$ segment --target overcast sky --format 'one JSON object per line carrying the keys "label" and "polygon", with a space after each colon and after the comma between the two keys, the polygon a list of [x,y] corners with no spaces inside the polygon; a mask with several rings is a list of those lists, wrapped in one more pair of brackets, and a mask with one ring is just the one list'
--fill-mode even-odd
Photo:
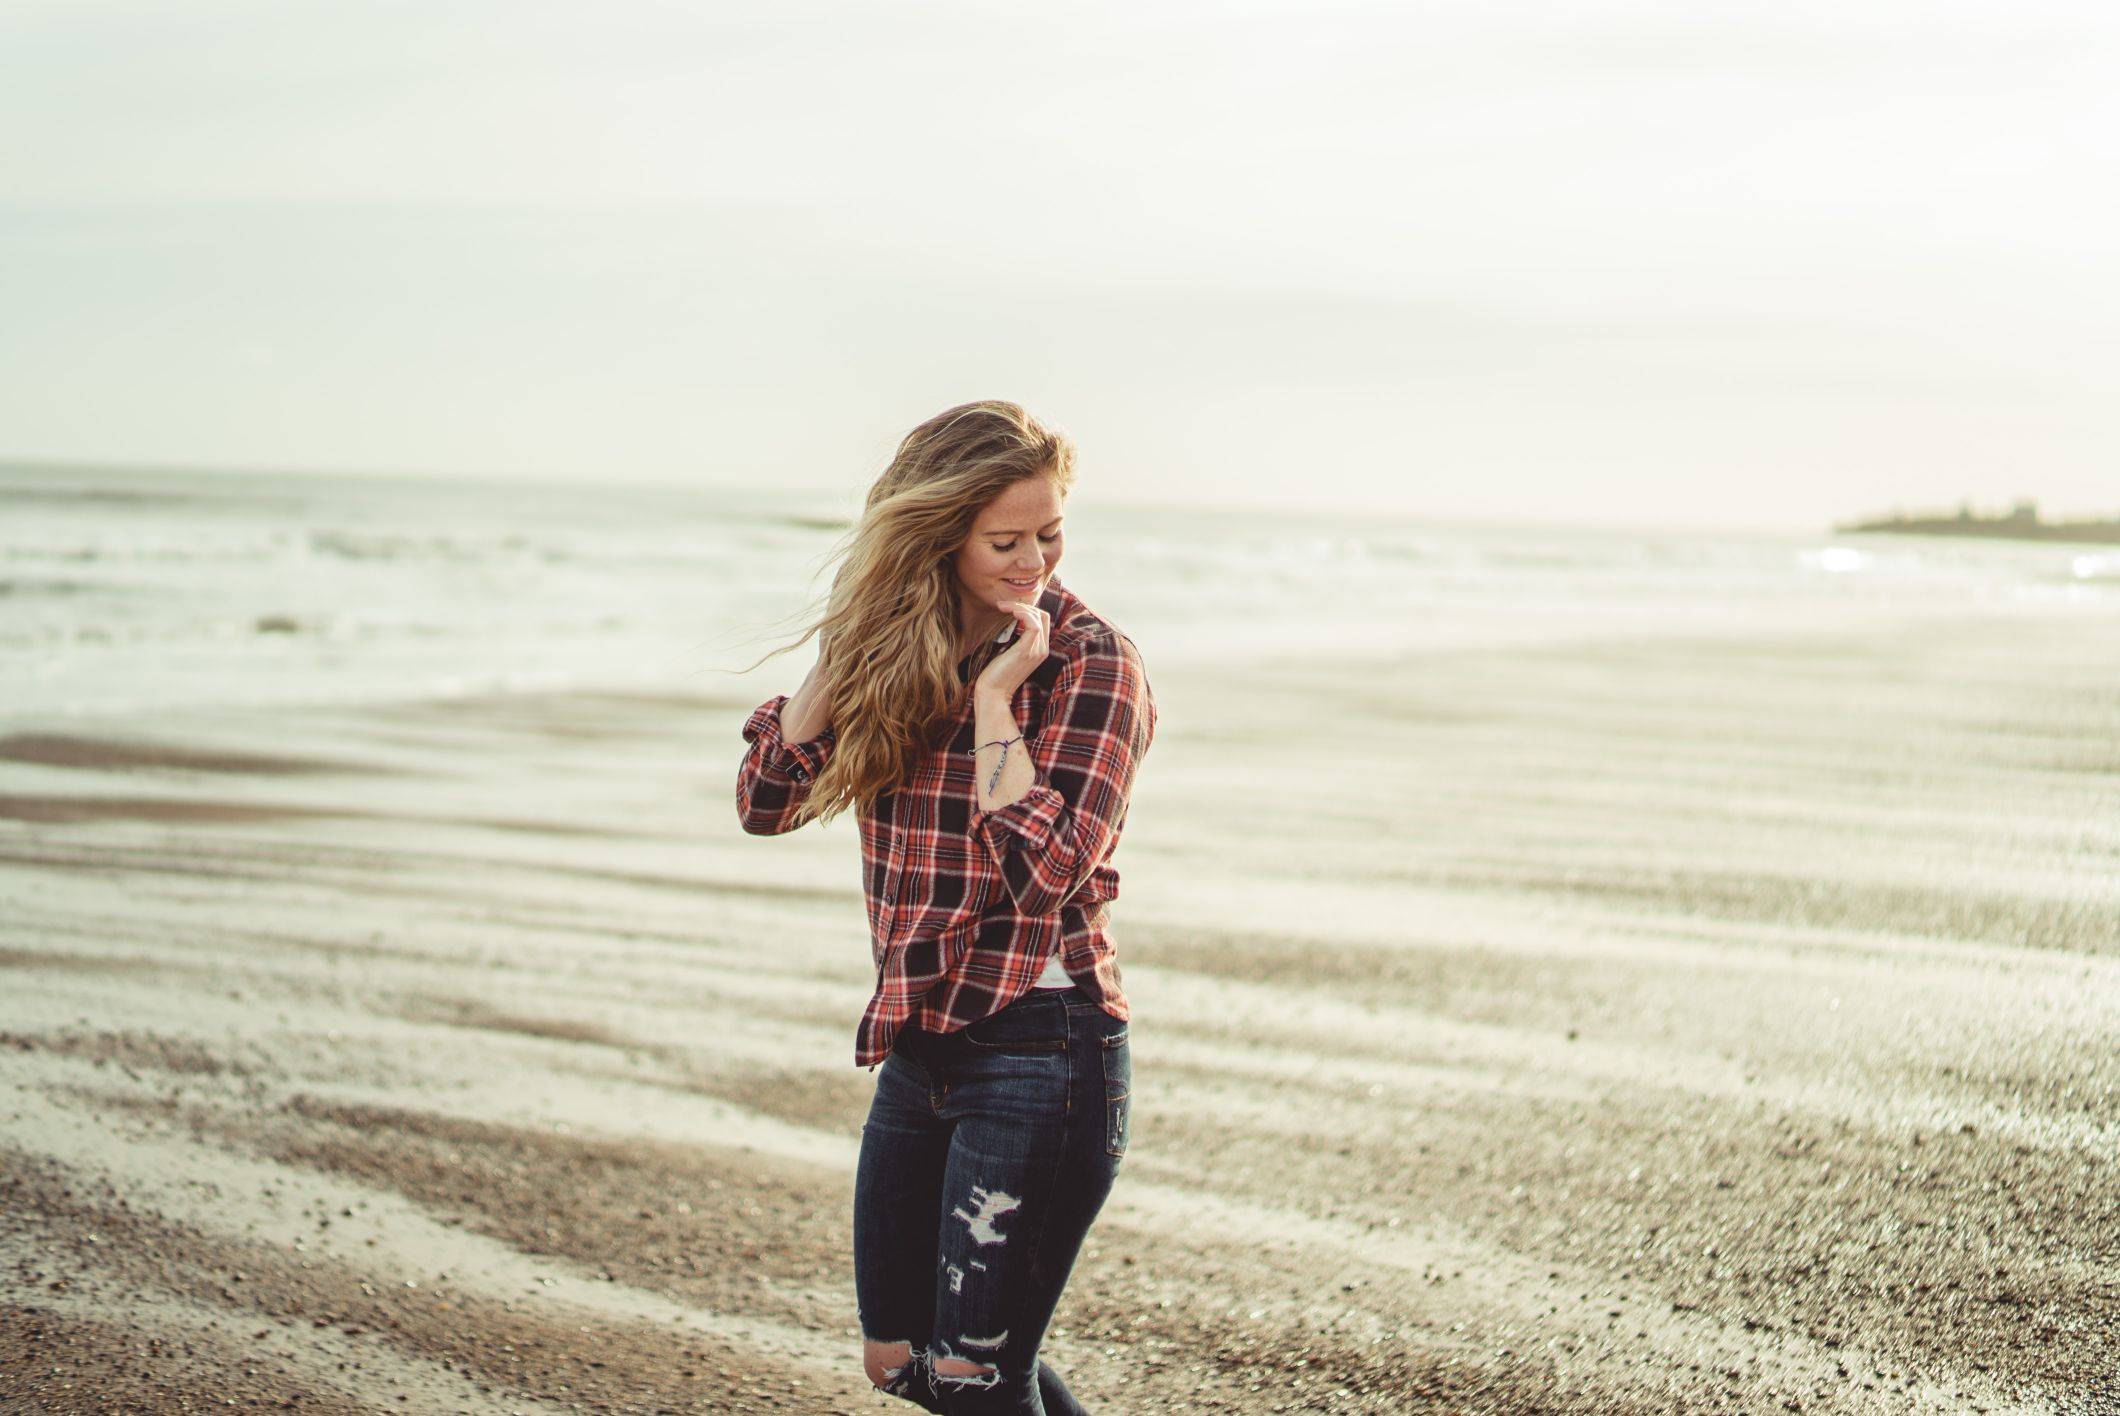
{"label": "overcast sky", "polygon": [[536,1],[0,0],[0,456],[799,486],[853,495],[912,422],[969,397],[1014,397],[1072,432],[1084,450],[1079,497],[1389,508],[1416,515],[1805,527],[1876,508],[2035,496],[2055,514],[2120,510],[2120,13],[2108,4],[1986,0],[1283,3],[540,3]]}

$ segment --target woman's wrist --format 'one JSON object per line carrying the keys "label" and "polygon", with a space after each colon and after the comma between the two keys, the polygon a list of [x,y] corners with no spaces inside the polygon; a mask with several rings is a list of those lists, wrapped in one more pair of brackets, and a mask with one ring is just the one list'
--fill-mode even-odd
{"label": "woman's wrist", "polygon": [[783,703],[780,713],[782,740],[788,743],[808,742],[820,735],[830,723],[829,707],[821,701],[816,682],[815,667],[794,693]]}
{"label": "woman's wrist", "polygon": [[[981,810],[994,810],[1019,798],[1029,789],[1034,777],[1020,724],[1016,720],[1010,695],[978,689],[974,697],[974,720],[975,802]],[[988,745],[999,741],[1007,745]]]}

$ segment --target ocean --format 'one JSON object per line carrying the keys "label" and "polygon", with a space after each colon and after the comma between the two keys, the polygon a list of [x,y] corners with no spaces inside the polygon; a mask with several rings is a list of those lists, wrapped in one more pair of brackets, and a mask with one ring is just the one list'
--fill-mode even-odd
{"label": "ocean", "polygon": [[[581,487],[461,480],[0,466],[0,653],[8,664],[4,712],[38,717],[126,713],[146,707],[323,703],[584,687],[713,687],[773,646],[826,586],[826,557],[859,501],[704,488]],[[1937,539],[1457,525],[1349,514],[1101,504],[1093,483],[1076,490],[1060,579],[1138,641],[1151,665],[1325,656],[1358,660],[1469,646],[1546,645],[1746,626],[1798,629],[1879,617],[2106,614],[2120,604],[2120,549]]]}

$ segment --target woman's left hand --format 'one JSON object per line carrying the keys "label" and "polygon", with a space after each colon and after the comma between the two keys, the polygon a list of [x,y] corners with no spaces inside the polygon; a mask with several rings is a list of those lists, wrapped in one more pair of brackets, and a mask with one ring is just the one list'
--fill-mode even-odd
{"label": "woman's left hand", "polygon": [[1006,649],[983,669],[974,685],[974,696],[989,694],[1011,703],[1017,689],[1049,655],[1050,614],[1032,602],[1006,602],[1002,605],[1016,617],[1017,633]]}

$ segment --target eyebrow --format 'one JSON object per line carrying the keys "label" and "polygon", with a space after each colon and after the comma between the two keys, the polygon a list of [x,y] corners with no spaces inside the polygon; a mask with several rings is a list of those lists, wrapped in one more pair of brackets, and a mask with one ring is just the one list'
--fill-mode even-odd
{"label": "eyebrow", "polygon": [[[994,536],[1016,534],[1023,534],[1020,530],[1009,528],[989,528],[979,534]],[[1045,525],[1049,527],[1056,525],[1064,518],[1056,517]]]}

